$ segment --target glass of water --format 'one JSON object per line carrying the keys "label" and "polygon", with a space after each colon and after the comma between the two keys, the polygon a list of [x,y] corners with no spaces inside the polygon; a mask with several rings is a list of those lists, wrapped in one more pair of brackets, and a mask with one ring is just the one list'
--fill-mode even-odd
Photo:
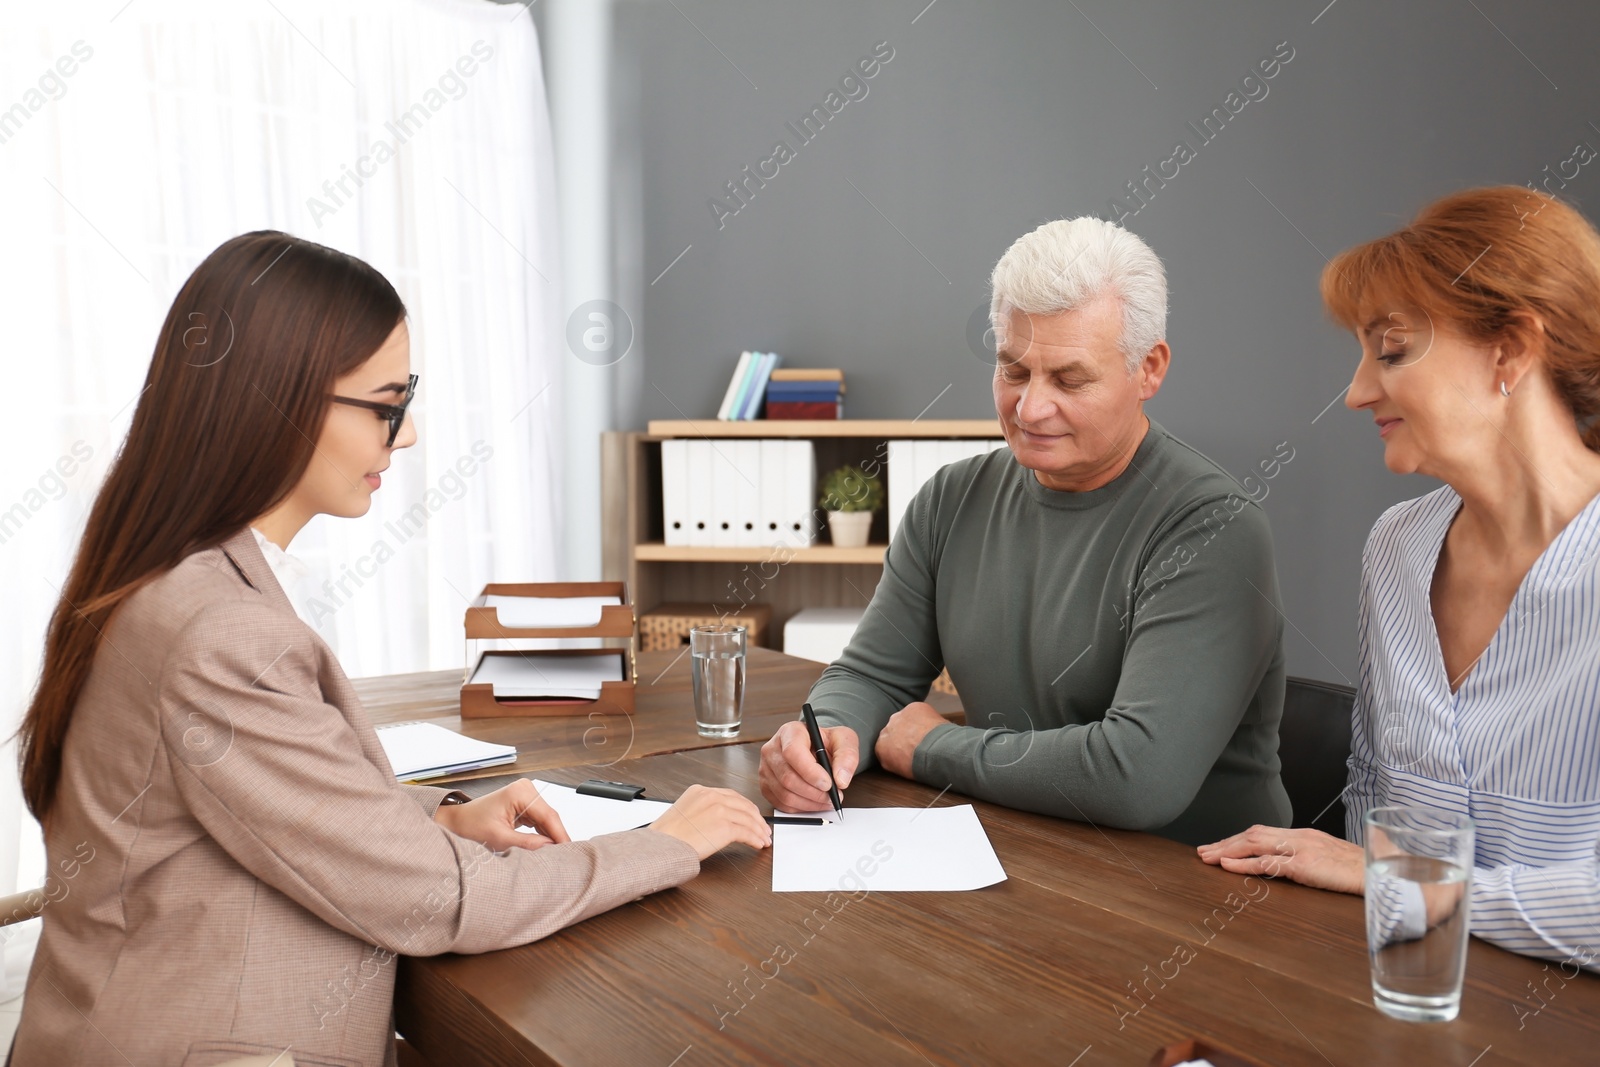
{"label": "glass of water", "polygon": [[1382,1013],[1405,1021],[1449,1021],[1458,1015],[1467,951],[1474,852],[1474,823],[1465,814],[1417,806],[1389,806],[1372,809],[1365,814],[1365,907],[1374,1002]]}
{"label": "glass of water", "polygon": [[742,722],[742,704],[746,672],[747,630],[743,625],[717,624],[692,627],[690,632],[691,668],[698,734],[705,737],[728,738],[737,736]]}

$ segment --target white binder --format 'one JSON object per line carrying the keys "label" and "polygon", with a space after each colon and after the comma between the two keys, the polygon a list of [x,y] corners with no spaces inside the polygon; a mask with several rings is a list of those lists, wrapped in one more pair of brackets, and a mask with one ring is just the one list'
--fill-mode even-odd
{"label": "white binder", "polygon": [[911,448],[916,443],[911,440],[890,440],[887,444],[887,460],[886,467],[888,536],[892,544],[900,519],[916,488],[912,466]]}
{"label": "white binder", "polygon": [[970,443],[964,440],[956,439],[954,440],[944,440],[937,442],[938,469],[966,458],[970,453]]}
{"label": "white binder", "polygon": [[942,467],[949,463],[975,456],[981,456],[994,449],[1007,447],[1003,439],[914,440],[893,440],[888,443],[888,509],[889,537],[892,542],[909,502],[930,478]]}
{"label": "white binder", "polygon": [[708,440],[686,441],[687,493],[688,544],[692,546],[712,546],[712,465],[715,458]]}
{"label": "white binder", "polygon": [[739,476],[735,466],[733,442],[726,439],[706,442],[711,450],[711,544],[720,548],[738,545],[736,523],[736,495]]}
{"label": "white binder", "polygon": [[763,543],[758,525],[760,517],[761,443],[758,439],[737,439],[723,446],[733,462],[732,474],[735,492],[734,523],[735,544],[742,546],[758,546]]}
{"label": "white binder", "polygon": [[688,464],[687,446],[689,442],[682,440],[664,440],[661,446],[664,535],[664,544],[671,546],[690,545],[687,474]]}
{"label": "white binder", "polygon": [[922,439],[912,441],[910,450],[912,458],[912,479],[911,496],[915,495],[932,475],[936,469],[937,459],[937,441]]}
{"label": "white binder", "polygon": [[789,441],[778,439],[763,439],[758,442],[760,458],[758,533],[757,545],[768,546],[791,543],[787,531],[784,487],[787,475],[787,446]]}
{"label": "white binder", "polygon": [[813,545],[817,535],[816,466],[814,445],[810,440],[785,441],[787,457],[784,487],[785,534],[787,543],[796,547],[807,547]]}

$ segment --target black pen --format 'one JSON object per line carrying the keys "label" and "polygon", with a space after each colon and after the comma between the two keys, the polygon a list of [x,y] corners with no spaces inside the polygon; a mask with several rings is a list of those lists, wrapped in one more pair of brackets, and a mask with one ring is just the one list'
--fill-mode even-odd
{"label": "black pen", "polygon": [[768,815],[763,818],[769,825],[814,825],[818,826],[826,824],[826,820],[819,817],[803,817]]}
{"label": "black pen", "polygon": [[803,703],[802,716],[808,731],[814,757],[829,777],[829,797],[833,807],[842,823],[842,797],[835,781],[833,767],[823,738],[813,710],[809,703]]}

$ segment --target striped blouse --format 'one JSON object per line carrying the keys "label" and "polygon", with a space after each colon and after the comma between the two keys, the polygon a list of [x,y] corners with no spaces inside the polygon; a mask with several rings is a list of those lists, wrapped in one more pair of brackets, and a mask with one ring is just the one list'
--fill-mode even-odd
{"label": "striped blouse", "polygon": [[1359,617],[1359,677],[1346,799],[1350,840],[1362,841],[1361,814],[1381,804],[1415,804],[1468,813],[1475,822],[1476,861],[1470,911],[1471,933],[1508,950],[1600,970],[1600,566],[1600,496],[1590,502],[1550,544],[1526,575],[1485,651],[1454,694],[1450,691],[1429,601],[1434,567],[1461,499],[1449,486],[1391,508],[1375,524],[1363,556]]}

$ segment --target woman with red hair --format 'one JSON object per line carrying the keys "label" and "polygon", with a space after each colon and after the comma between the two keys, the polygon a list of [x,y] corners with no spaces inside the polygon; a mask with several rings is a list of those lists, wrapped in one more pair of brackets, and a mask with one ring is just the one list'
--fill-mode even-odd
{"label": "woman with red hair", "polygon": [[[1431,204],[1406,228],[1340,254],[1323,271],[1322,296],[1334,320],[1353,331],[1363,350],[1344,403],[1373,417],[1390,471],[1430,475],[1446,485],[1388,510],[1372,529],[1362,560],[1359,673],[1346,799],[1349,842],[1313,830],[1258,827],[1199,849],[1202,860],[1242,874],[1275,873],[1309,885],[1352,893],[1363,892],[1362,815],[1375,805],[1420,805],[1466,813],[1476,824],[1476,857],[1470,904],[1471,933],[1510,950],[1596,968],[1600,936],[1600,581],[1600,364],[1600,236],[1576,209],[1541,192],[1509,186],[1464,191]],[[1435,900],[1405,901],[1401,936],[1417,936],[1438,918]]]}

